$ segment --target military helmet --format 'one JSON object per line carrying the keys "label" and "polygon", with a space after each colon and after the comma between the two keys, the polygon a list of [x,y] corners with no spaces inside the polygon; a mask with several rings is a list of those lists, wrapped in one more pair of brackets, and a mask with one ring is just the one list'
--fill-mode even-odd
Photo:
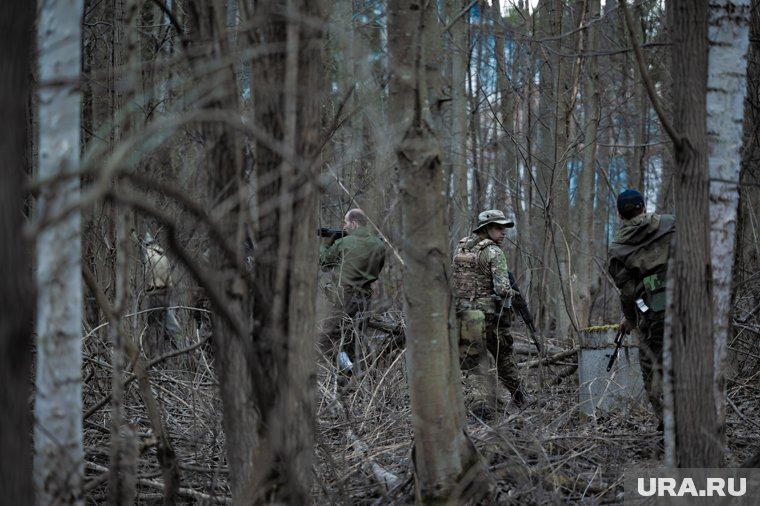
{"label": "military helmet", "polygon": [[504,225],[508,228],[514,227],[514,223],[512,219],[507,219],[502,211],[494,209],[481,212],[478,216],[478,222],[476,227],[471,231],[474,233],[478,232],[482,228],[487,225],[492,223]]}

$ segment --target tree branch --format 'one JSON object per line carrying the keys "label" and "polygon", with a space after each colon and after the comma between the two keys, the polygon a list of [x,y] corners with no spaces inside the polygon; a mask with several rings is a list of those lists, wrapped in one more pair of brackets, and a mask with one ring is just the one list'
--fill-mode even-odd
{"label": "tree branch", "polygon": [[627,0],[619,0],[619,4],[623,12],[627,31],[632,44],[641,75],[647,91],[648,95],[664,129],[675,145],[676,149],[681,150],[684,146],[684,139],[674,128],[666,116],[660,102],[659,98],[649,75],[644,57],[633,30],[633,21],[630,13],[627,7]]}

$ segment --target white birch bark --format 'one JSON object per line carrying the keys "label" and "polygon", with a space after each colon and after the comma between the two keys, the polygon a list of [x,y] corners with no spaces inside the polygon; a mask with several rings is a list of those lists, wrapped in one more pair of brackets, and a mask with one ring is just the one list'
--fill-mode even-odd
{"label": "white birch bark", "polygon": [[709,5],[708,16],[708,38],[709,42],[707,108],[708,159],[710,180],[710,219],[711,259],[713,271],[713,314],[715,343],[714,352],[716,395],[716,407],[720,425],[725,421],[725,379],[723,375],[723,366],[726,356],[729,330],[732,276],[739,194],[738,190],[743,136],[744,103],[746,92],[747,53],[749,38],[750,0],[712,0]]}
{"label": "white birch bark", "polygon": [[[35,449],[34,476],[38,504],[83,504],[83,474],[81,360],[81,331],[82,311],[80,214],[77,210],[39,234],[37,245],[37,285],[38,289],[37,350],[34,445]],[[39,96],[39,176],[42,180],[78,170],[80,151],[80,116],[81,96],[79,85],[81,53],[80,38],[83,0],[41,0],[38,29],[40,91]],[[43,218],[77,201],[80,193],[78,176],[45,187],[39,201],[39,216]]]}

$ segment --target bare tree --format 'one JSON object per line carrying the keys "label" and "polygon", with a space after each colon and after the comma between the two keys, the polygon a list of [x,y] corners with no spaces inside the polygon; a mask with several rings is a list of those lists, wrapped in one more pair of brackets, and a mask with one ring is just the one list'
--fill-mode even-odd
{"label": "bare tree", "polygon": [[263,130],[256,143],[255,166],[258,218],[255,229],[256,255],[253,340],[250,368],[253,375],[254,401],[261,418],[255,429],[260,439],[252,457],[256,464],[250,486],[244,497],[247,503],[274,500],[295,503],[308,503],[312,480],[313,415],[315,392],[315,352],[317,257],[316,227],[318,197],[315,184],[321,140],[321,99],[324,88],[322,69],[324,15],[320,3],[303,0],[279,0],[247,3],[247,19],[255,21],[252,41],[280,49],[260,57],[253,64],[254,75],[260,76],[253,91],[254,123]]}
{"label": "bare tree", "polygon": [[[595,184],[596,167],[597,163],[598,130],[601,112],[598,63],[596,56],[587,56],[584,62],[585,71],[583,79],[584,117],[585,123],[583,136],[584,142],[583,160],[577,194],[580,250],[585,252],[584,258],[577,260],[578,312],[578,319],[581,326],[590,326],[592,289],[596,275],[593,269],[594,244],[597,242],[593,240]],[[599,0],[590,0],[585,17],[587,43],[585,45],[590,53],[599,50],[599,35],[598,28],[592,24],[599,19],[601,9]]]}
{"label": "bare tree", "polygon": [[31,364],[31,340],[34,311],[34,297],[29,245],[22,232],[24,207],[22,184],[28,161],[25,154],[29,134],[26,110],[29,100],[32,65],[31,53],[34,16],[34,3],[21,0],[0,3],[0,40],[5,49],[0,56],[0,110],[8,129],[0,140],[0,273],[3,280],[0,290],[0,307],[4,308],[0,321],[0,411],[3,415],[0,419],[0,485],[4,500],[11,504],[25,505],[34,503],[34,492],[32,480],[32,443],[29,437],[32,425],[29,407]]}
{"label": "bare tree", "polygon": [[[450,31],[452,49],[451,54],[451,97],[452,101],[450,117],[450,138],[451,138],[449,159],[451,163],[451,172],[453,240],[458,240],[460,236],[468,235],[469,216],[473,213],[468,204],[468,193],[467,186],[468,176],[467,153],[467,141],[468,123],[466,89],[466,71],[469,54],[467,40],[467,14],[453,22]],[[452,1],[452,11],[455,16],[465,7],[466,2],[462,0]]]}
{"label": "bare tree", "polygon": [[[41,232],[37,240],[37,282],[38,290],[36,391],[35,402],[35,457],[34,474],[38,501],[42,504],[83,504],[83,456],[81,362],[81,342],[82,302],[80,212],[75,210]],[[40,86],[39,97],[40,130],[39,135],[39,179],[59,178],[58,184],[46,186],[38,202],[38,214],[43,220],[76,203],[80,196],[79,178],[73,173],[79,169],[81,93],[78,86],[81,64],[80,32],[83,9],[82,0],[48,0],[41,3],[38,25],[39,71]]]}
{"label": "bare tree", "polygon": [[[710,264],[709,201],[706,118],[706,102],[708,59],[707,36],[708,4],[684,0],[673,0],[668,6],[668,20],[671,25],[673,85],[673,132],[676,162],[675,173],[676,213],[679,228],[668,276],[668,308],[665,333],[665,356],[672,360],[672,369],[665,358],[666,404],[672,392],[675,421],[665,413],[665,429],[669,432],[675,428],[675,441],[666,437],[666,457],[668,461],[681,467],[718,467],[722,453],[720,433],[715,406],[714,365],[713,310],[712,292],[713,276]],[[672,377],[671,389],[666,387]]]}
{"label": "bare tree", "polygon": [[[260,420],[253,399],[253,387],[248,358],[250,351],[250,288],[245,281],[242,266],[243,247],[239,247],[235,258],[223,253],[222,246],[214,243],[210,253],[216,272],[217,290],[224,295],[224,303],[234,321],[230,322],[220,317],[214,320],[214,348],[223,406],[223,423],[226,439],[226,451],[230,466],[230,478],[233,498],[239,498],[250,484],[254,473],[252,456],[258,442],[256,427]],[[203,125],[205,149],[203,161],[208,174],[208,200],[210,207],[220,206],[221,211],[211,211],[217,218],[221,235],[232,239],[233,244],[242,245],[245,239],[246,214],[243,210],[245,201],[245,184],[242,172],[241,149],[237,133],[225,120]],[[213,64],[231,51],[225,26],[226,4],[215,0],[194,0],[189,3],[190,25],[197,34],[196,49],[193,53],[193,72],[205,81],[214,85],[204,89],[206,109],[220,111],[220,118],[226,116],[233,122],[238,106],[238,93],[231,61],[223,66]]]}
{"label": "bare tree", "polygon": [[435,9],[435,3],[395,0],[389,3],[388,15],[390,59],[392,71],[391,92],[391,109],[394,137],[398,142],[396,150],[401,178],[403,253],[406,275],[404,308],[407,320],[407,371],[412,407],[412,423],[414,431],[414,460],[417,496],[423,502],[449,499],[455,501],[461,496],[486,494],[489,487],[480,487],[487,479],[478,453],[464,430],[464,411],[458,357],[458,336],[452,329],[454,318],[452,302],[448,286],[449,248],[447,239],[448,219],[445,199],[447,179],[441,165],[437,141],[427,121],[423,69],[425,54],[423,42],[427,9]]}

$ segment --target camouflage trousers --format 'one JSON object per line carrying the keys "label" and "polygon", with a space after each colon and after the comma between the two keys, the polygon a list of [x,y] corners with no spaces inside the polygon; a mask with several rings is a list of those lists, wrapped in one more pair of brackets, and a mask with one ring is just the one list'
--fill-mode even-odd
{"label": "camouflage trousers", "polygon": [[147,291],[147,296],[145,300],[145,309],[149,309],[147,321],[148,328],[142,345],[147,357],[154,358],[162,355],[171,350],[170,343],[180,335],[181,328],[174,311],[170,306],[172,306],[170,291],[166,288],[160,288]]}
{"label": "camouflage trousers", "polygon": [[[496,364],[498,377],[501,382],[513,395],[522,390],[519,374],[514,358],[513,347],[513,338],[510,331],[512,315],[510,311],[499,315],[486,312],[483,339],[486,349],[494,358]],[[476,370],[481,362],[487,358],[482,348],[482,343],[478,343],[467,337],[467,332],[460,332],[460,341],[459,345],[461,369],[465,372],[471,372]],[[462,325],[460,313],[460,325]]]}
{"label": "camouflage trousers", "polygon": [[660,422],[663,422],[662,394],[663,354],[663,326],[660,324],[641,332],[640,336],[639,351],[639,358],[643,382],[650,402],[654,412]]}

